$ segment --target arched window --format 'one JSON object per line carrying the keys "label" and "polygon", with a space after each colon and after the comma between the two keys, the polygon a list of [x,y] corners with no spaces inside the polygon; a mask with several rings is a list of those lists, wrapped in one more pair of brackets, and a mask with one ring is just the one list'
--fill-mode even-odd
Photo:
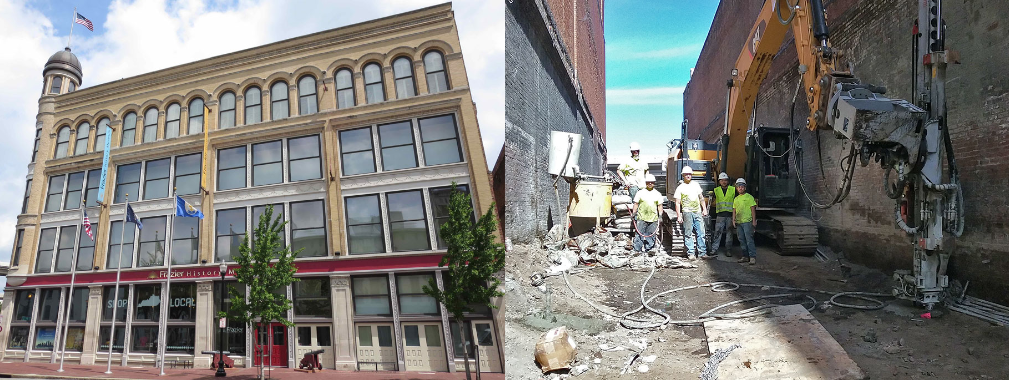
{"label": "arched window", "polygon": [[226,92],[220,96],[220,104],[219,127],[221,129],[234,127],[236,119],[235,111],[236,105],[236,98],[234,92]]}
{"label": "arched window", "polygon": [[122,137],[120,145],[122,147],[131,146],[135,144],[136,136],[137,121],[137,117],[136,113],[130,112],[124,117],[122,127]]}
{"label": "arched window", "polygon": [[364,73],[366,96],[367,103],[370,104],[385,101],[385,97],[382,78],[381,67],[376,63],[372,63],[364,66]]}
{"label": "arched window", "polygon": [[61,89],[62,83],[62,76],[53,76],[50,89],[50,94],[59,94]]}
{"label": "arched window", "polygon": [[279,81],[272,85],[270,90],[271,102],[271,120],[277,120],[289,117],[288,90],[287,82]]}
{"label": "arched window", "polygon": [[90,124],[87,122],[82,122],[77,128],[76,140],[75,144],[74,155],[82,155],[87,153],[88,146],[88,142],[90,135]]}
{"label": "arched window", "polygon": [[244,120],[244,124],[252,124],[262,122],[262,108],[261,104],[262,100],[261,91],[259,87],[250,87],[245,92],[244,99],[245,105]]}
{"label": "arched window", "polygon": [[353,84],[353,75],[350,70],[345,68],[337,71],[335,78],[336,87],[337,107],[341,109],[356,106]]}
{"label": "arched window", "polygon": [[318,112],[317,91],[316,82],[315,78],[309,75],[306,75],[298,80],[299,106],[299,115],[303,115],[312,114]]}
{"label": "arched window", "polygon": [[76,90],[76,85],[71,79],[68,84],[68,93]]}
{"label": "arched window", "polygon": [[410,59],[406,57],[399,57],[393,63],[393,70],[395,78],[396,90],[397,98],[400,99],[414,96],[416,95],[416,91],[413,74],[412,63]]}
{"label": "arched window", "polygon": [[70,130],[69,126],[65,126],[58,130],[57,137],[57,141],[55,153],[54,158],[60,158],[67,157],[69,141]]}
{"label": "arched window", "polygon": [[174,138],[179,136],[181,112],[181,107],[179,103],[173,103],[166,108],[166,119],[165,126],[166,124],[165,138]]}
{"label": "arched window", "polygon": [[158,109],[153,107],[145,111],[144,119],[143,120],[144,124],[142,142],[146,143],[156,141],[157,137],[158,121]]}
{"label": "arched window", "polygon": [[424,62],[428,89],[428,93],[432,94],[449,90],[446,72],[442,53],[433,49],[424,55]]}
{"label": "arched window", "polygon": [[189,111],[188,134],[197,134],[203,132],[204,122],[204,100],[200,98],[196,98],[191,100],[188,107]]}
{"label": "arched window", "polygon": [[98,123],[96,129],[96,135],[94,149],[95,152],[99,152],[104,151],[106,136],[106,130],[110,123],[110,120],[107,118],[102,118]]}

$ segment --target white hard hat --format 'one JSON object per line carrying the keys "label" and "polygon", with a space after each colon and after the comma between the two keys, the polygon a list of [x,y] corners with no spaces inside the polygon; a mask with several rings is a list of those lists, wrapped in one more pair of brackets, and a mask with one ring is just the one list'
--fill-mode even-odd
{"label": "white hard hat", "polygon": [[645,182],[656,182],[656,178],[651,174],[646,174],[645,177]]}
{"label": "white hard hat", "polygon": [[689,166],[684,166],[681,171],[681,174],[693,174],[693,169]]}
{"label": "white hard hat", "polygon": [[744,178],[738,178],[735,183],[737,185],[746,185],[746,182]]}
{"label": "white hard hat", "polygon": [[718,179],[719,180],[725,179],[728,180],[729,178],[729,176],[724,172],[723,172],[719,174]]}
{"label": "white hard hat", "polygon": [[638,143],[636,142],[631,142],[630,145],[630,150],[633,151],[640,151],[640,147]]}

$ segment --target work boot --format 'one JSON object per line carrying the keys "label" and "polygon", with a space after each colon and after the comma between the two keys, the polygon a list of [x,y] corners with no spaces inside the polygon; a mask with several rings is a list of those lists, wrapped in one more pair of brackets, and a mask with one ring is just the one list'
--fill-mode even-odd
{"label": "work boot", "polygon": [[750,257],[749,260],[749,264],[751,265],[755,265],[756,263],[755,257]]}
{"label": "work boot", "polygon": [[724,254],[727,257],[732,257],[731,249],[727,249]]}
{"label": "work boot", "polygon": [[740,263],[745,263],[749,261],[749,259],[745,257],[742,257],[735,262]]}
{"label": "work boot", "polygon": [[710,260],[715,258],[715,255],[704,255],[700,257],[705,260]]}

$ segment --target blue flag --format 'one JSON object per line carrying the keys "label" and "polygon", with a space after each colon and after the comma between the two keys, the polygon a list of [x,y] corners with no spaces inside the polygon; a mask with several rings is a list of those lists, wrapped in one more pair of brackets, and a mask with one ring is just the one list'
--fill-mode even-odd
{"label": "blue flag", "polygon": [[143,226],[139,219],[135,214],[131,206],[127,205],[126,216],[126,221],[129,222],[134,222],[136,226],[137,229],[142,229]]}
{"label": "blue flag", "polygon": [[97,200],[99,202],[104,202],[104,194],[108,170],[111,138],[113,132],[111,126],[106,125],[104,148],[100,179]]}
{"label": "blue flag", "polygon": [[197,217],[201,219],[204,218],[204,214],[193,206],[177,195],[176,198],[176,216],[185,217]]}

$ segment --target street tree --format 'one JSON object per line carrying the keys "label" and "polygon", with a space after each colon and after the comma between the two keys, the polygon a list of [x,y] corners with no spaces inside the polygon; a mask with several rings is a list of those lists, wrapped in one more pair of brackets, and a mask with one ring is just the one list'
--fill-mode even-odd
{"label": "street tree", "polygon": [[495,276],[505,268],[505,251],[503,246],[496,242],[497,221],[492,212],[494,205],[492,204],[484,215],[474,222],[474,212],[469,194],[459,191],[453,182],[448,208],[449,218],[440,228],[440,235],[447,245],[447,252],[441,259],[438,267],[446,267],[442,290],[438,288],[436,281],[432,279],[422,290],[445,306],[447,310],[460,328],[463,344],[464,362],[467,379],[471,379],[469,361],[469,346],[466,342],[467,332],[464,321],[464,313],[473,312],[473,307],[484,305],[491,308],[497,308],[491,302],[492,298],[504,295],[498,289],[501,280]]}
{"label": "street tree", "polygon": [[[258,324],[258,330],[263,331],[270,322],[277,321],[291,328],[294,323],[286,319],[288,310],[292,308],[292,301],[286,297],[286,287],[297,280],[293,275],[297,271],[292,262],[299,252],[291,252],[288,246],[282,245],[282,237],[286,223],[281,216],[273,219],[273,206],[269,205],[260,217],[250,242],[249,234],[245,234],[237,255],[231,257],[239,265],[235,272],[236,280],[250,289],[247,297],[242,286],[242,290],[229,285],[229,296],[232,301],[230,309],[219,313],[220,318],[227,317],[250,328]],[[263,365],[265,352],[260,352],[259,378],[263,379]]]}

